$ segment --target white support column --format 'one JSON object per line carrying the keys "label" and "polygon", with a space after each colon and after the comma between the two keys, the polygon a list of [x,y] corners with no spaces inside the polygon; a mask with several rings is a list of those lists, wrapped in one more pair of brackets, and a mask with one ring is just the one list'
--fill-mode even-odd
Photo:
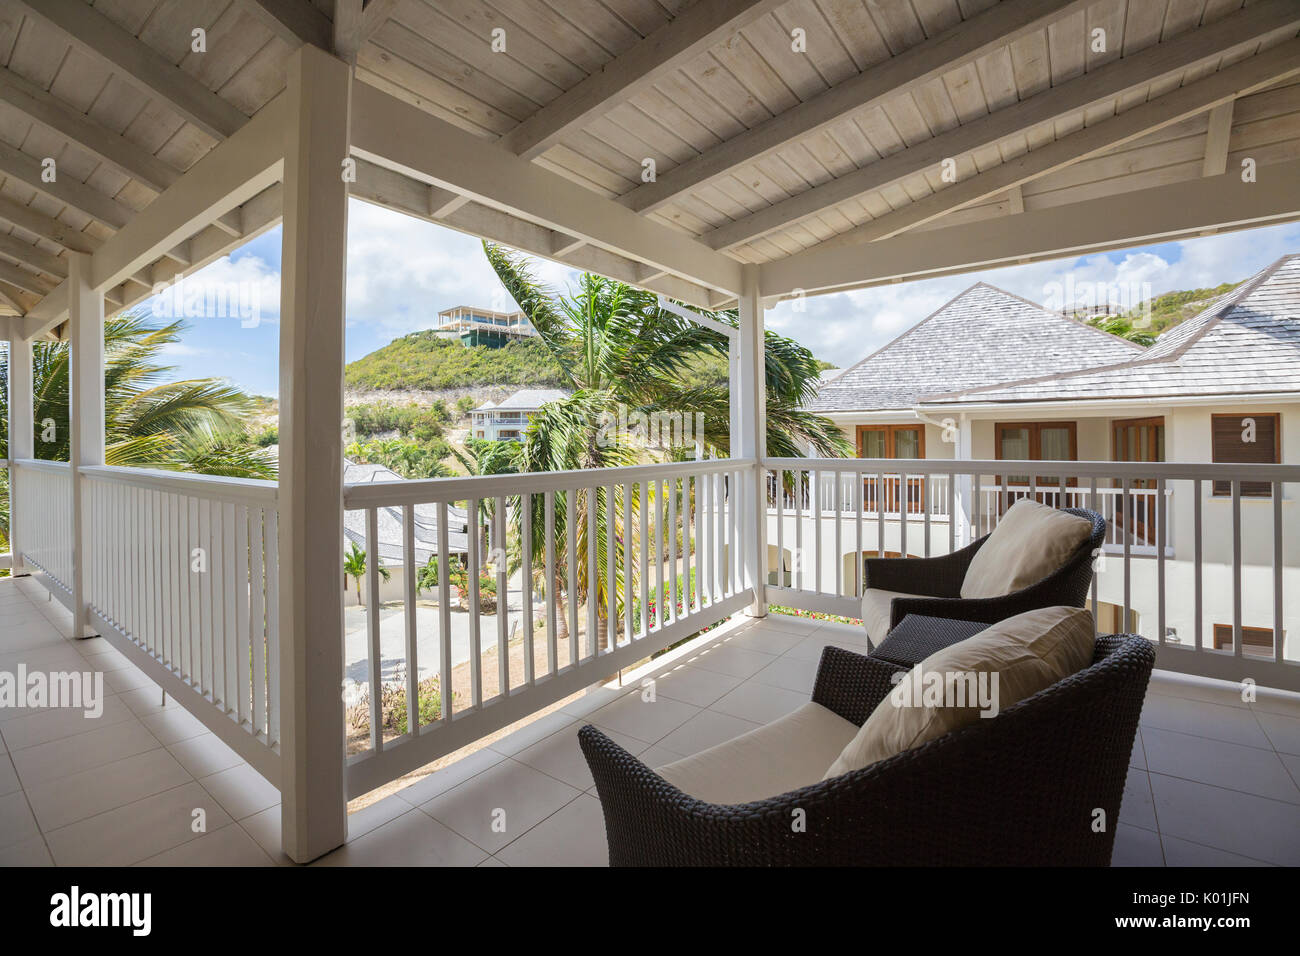
{"label": "white support column", "polygon": [[753,265],[745,265],[742,272],[742,288],[739,295],[739,335],[731,347],[731,453],[733,457],[752,458],[756,461],[740,497],[745,580],[754,590],[755,598],[748,610],[750,616],[762,617],[768,613],[765,597],[766,535],[765,482],[761,463],[766,456],[766,411],[764,310],[758,281],[759,269]]}
{"label": "white support column", "polygon": [[72,605],[74,617],[74,633],[79,637],[93,636],[95,632],[88,625],[85,585],[87,574],[87,555],[84,507],[80,469],[84,466],[104,464],[105,449],[104,302],[102,294],[91,286],[91,256],[83,253],[69,253],[69,426],[72,557]]}
{"label": "white support column", "polygon": [[343,540],[342,459],[344,304],[348,196],[342,165],[349,152],[350,68],[318,48],[304,45],[289,58],[287,92],[290,119],[285,141],[280,361],[279,563],[282,720],[282,836],[284,852],[297,862],[307,862],[342,844],[346,836],[342,678],[343,593],[340,566]]}
{"label": "white support column", "polygon": [[[960,533],[955,537],[959,547],[963,546],[973,540],[975,533],[971,523],[973,515],[973,478],[968,475],[957,476],[958,486],[958,493],[955,498],[960,515]],[[967,414],[962,412],[957,427],[957,442],[955,450],[955,459],[968,461],[973,459],[973,447],[972,424]],[[958,520],[958,515],[951,515],[949,521]]]}
{"label": "white support column", "polygon": [[[8,456],[11,462],[34,457],[34,443],[32,377],[32,342],[17,336],[17,321],[9,325],[13,331],[9,341],[8,396]],[[11,465],[10,471],[9,518],[9,540],[12,557],[12,572],[17,573],[24,569],[21,561],[22,545],[16,517],[22,507],[21,494],[14,479],[15,472]]]}

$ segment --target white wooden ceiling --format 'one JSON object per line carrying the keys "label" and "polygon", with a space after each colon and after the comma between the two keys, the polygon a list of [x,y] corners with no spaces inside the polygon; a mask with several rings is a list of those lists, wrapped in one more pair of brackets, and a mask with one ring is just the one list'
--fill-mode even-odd
{"label": "white wooden ceiling", "polygon": [[[746,263],[769,263],[820,245],[854,243],[1055,207],[1220,173],[1248,155],[1262,166],[1300,156],[1300,1],[1291,0],[787,0],[369,0],[363,14],[357,78]],[[91,251],[284,88],[287,55],[303,41],[329,47],[335,0],[0,0],[0,314],[24,314],[67,275],[65,251]],[[276,222],[275,195],[230,214],[108,294],[112,308],[145,298],[155,283],[196,268]],[[534,251],[582,266],[602,266],[576,243]],[[476,220],[451,201],[426,216],[472,232]],[[653,285],[672,277],[635,269],[617,277]],[[390,200],[396,187],[387,185],[357,190],[364,198]],[[191,50],[194,29],[206,31],[206,53]],[[46,183],[41,163],[53,158],[58,177]],[[944,159],[952,160],[957,183],[943,181]],[[642,182],[646,159],[655,162],[655,182]],[[491,48],[496,29],[504,30],[505,52]],[[796,30],[806,38],[806,51],[791,49]]]}

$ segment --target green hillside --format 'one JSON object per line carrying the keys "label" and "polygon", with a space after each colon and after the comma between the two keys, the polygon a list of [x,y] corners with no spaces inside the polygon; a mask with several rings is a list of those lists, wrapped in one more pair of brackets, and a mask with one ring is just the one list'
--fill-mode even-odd
{"label": "green hillside", "polygon": [[[1157,335],[1200,313],[1216,299],[1240,285],[1239,283],[1223,283],[1216,287],[1172,292],[1157,296],[1150,300],[1151,322],[1149,326],[1139,326],[1142,330]],[[1142,317],[1144,309],[1140,307],[1126,314],[1125,318],[1136,319]]]}
{"label": "green hillside", "polygon": [[493,385],[524,387],[561,387],[565,381],[559,369],[539,340],[527,340],[511,343],[500,349],[462,346],[459,341],[440,338],[432,331],[424,330],[408,334],[347,365],[345,375],[346,387],[357,390],[390,390],[399,389],[430,390]]}

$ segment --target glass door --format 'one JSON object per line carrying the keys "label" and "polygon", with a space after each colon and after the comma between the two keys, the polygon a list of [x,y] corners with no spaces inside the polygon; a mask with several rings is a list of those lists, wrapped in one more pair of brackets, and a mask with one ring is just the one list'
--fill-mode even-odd
{"label": "glass door", "polygon": [[[858,456],[865,459],[925,459],[924,427],[919,424],[902,425],[876,425],[858,426]],[[898,513],[900,506],[900,478],[886,475],[883,488],[877,487],[880,478],[873,476],[864,477],[865,511],[874,512],[883,507],[887,513]],[[921,513],[925,499],[925,479],[920,477],[908,478],[906,492],[906,505],[908,513]]]}
{"label": "glass door", "polygon": [[[1163,462],[1165,458],[1165,428],[1163,416],[1138,419],[1117,420],[1112,423],[1112,459],[1117,462]],[[1121,505],[1115,509],[1116,525],[1132,534],[1134,544],[1154,546],[1156,542],[1157,484],[1156,479],[1133,479],[1130,483],[1131,492],[1126,508]],[[1113,484],[1119,488],[1122,484],[1117,480]]]}
{"label": "glass door", "polygon": [[[1077,423],[1072,421],[1062,422],[995,423],[995,450],[998,459],[1008,461],[1077,461]],[[1005,478],[1009,493],[999,496],[1000,511],[1004,511],[1016,500],[1027,495],[1010,491],[1011,487],[1035,485],[1035,500],[1053,507],[1061,507],[1065,505],[1059,490],[1060,479],[1054,476],[1034,475],[1032,482],[1030,473],[1024,472],[1018,474],[1008,473]],[[1077,484],[1077,478],[1069,478],[1066,483],[1071,487]],[[1003,476],[996,476],[1000,486],[1003,481]]]}

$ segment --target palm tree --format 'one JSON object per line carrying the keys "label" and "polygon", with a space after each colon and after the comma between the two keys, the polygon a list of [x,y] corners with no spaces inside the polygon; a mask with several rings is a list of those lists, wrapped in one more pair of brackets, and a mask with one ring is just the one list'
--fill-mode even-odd
{"label": "palm tree", "polygon": [[[163,381],[173,369],[155,362],[164,347],[179,340],[184,326],[178,321],[159,326],[149,325],[141,315],[128,314],[105,321],[105,461],[111,465],[158,468],[230,476],[271,479],[276,476],[276,461],[246,438],[245,418],[257,408],[253,397],[218,379]],[[36,457],[58,461],[69,461],[68,394],[68,344],[59,342],[33,342],[33,413]],[[7,362],[0,372],[0,429],[7,452]]]}
{"label": "palm tree", "polygon": [[[351,577],[355,580],[359,605],[364,603],[361,588],[361,582],[366,573],[367,553],[359,548],[355,542],[350,542],[350,552],[345,554],[343,568],[345,578]],[[385,581],[391,580],[391,572],[380,564],[377,569],[380,577]]]}
{"label": "palm tree", "polygon": [[[219,379],[165,380],[174,369],[156,362],[163,348],[179,340],[185,326],[179,321],[158,326],[150,324],[139,314],[128,314],[106,320],[104,327],[105,357],[105,461],[111,465],[157,468],[220,476],[275,479],[277,460],[248,439],[245,422],[257,406],[255,399]],[[69,461],[68,392],[68,343],[38,341],[32,343],[34,450],[39,459]],[[0,364],[0,458],[8,455],[8,361]],[[7,477],[0,476],[0,532],[7,546],[9,513]]]}
{"label": "palm tree", "polygon": [[[729,398],[726,384],[686,385],[698,366],[726,362],[727,337],[660,308],[655,294],[596,275],[584,274],[572,296],[555,295],[537,282],[522,257],[486,242],[484,250],[499,279],[529,319],[574,392],[569,398],[549,404],[531,418],[519,458],[520,472],[602,468],[634,463],[645,455],[620,440],[610,441],[600,434],[600,422],[625,412],[703,412],[705,421],[703,441],[714,454],[725,453],[728,446]],[[809,351],[793,341],[767,333],[766,361],[768,441],[771,454],[801,456],[806,446],[819,455],[846,456],[853,452],[839,428],[827,419],[803,411],[800,406],[814,395],[821,369]],[[567,519],[567,496],[555,497],[555,538],[557,558],[566,552],[568,535],[575,536],[575,553],[585,553],[588,509],[583,491],[572,522]],[[621,581],[586,583],[586,561],[575,570],[580,592],[597,601],[602,640],[607,630],[607,589],[615,586],[622,595]],[[622,502],[604,502],[604,491],[597,491],[597,528],[603,525],[605,509],[614,506],[616,527],[621,525]],[[540,565],[546,541],[542,523],[534,513],[532,548]],[[701,314],[733,326],[739,323],[735,311]],[[597,534],[598,567],[605,568],[605,535]],[[562,577],[559,567],[551,569],[557,595]],[[618,578],[627,573],[616,567]]]}

